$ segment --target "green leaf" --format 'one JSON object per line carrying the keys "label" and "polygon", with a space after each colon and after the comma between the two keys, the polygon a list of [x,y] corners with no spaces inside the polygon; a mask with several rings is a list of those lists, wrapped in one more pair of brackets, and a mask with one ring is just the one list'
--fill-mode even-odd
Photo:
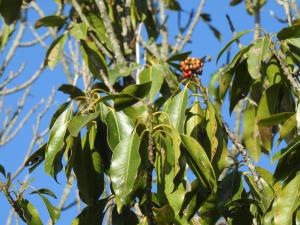
{"label": "green leaf", "polygon": [[21,12],[22,0],[1,0],[0,3],[0,13],[1,15],[4,19],[5,23],[9,25],[13,23],[18,19],[19,19]]}
{"label": "green leaf", "polygon": [[122,109],[132,105],[138,102],[139,100],[144,98],[150,91],[152,82],[150,80],[149,82],[141,84],[135,85],[130,85],[125,88],[120,92],[120,96],[124,96],[125,97],[117,98],[116,97],[114,104],[114,108],[118,111]]}
{"label": "green leaf", "polygon": [[88,28],[86,23],[82,22],[80,23],[75,23],[71,25],[73,25],[71,29],[70,28],[70,33],[75,39],[80,40],[84,40],[86,38],[87,34],[87,32]]}
{"label": "green leaf", "polygon": [[233,43],[238,39],[244,35],[249,33],[253,31],[251,30],[245,30],[247,31],[240,32],[236,34],[233,38],[234,39],[231,39],[219,53],[217,57],[216,63],[217,61],[217,64],[220,58],[223,54],[230,46]]}
{"label": "green leaf", "polygon": [[45,196],[41,195],[40,196],[44,203],[47,209],[51,219],[52,223],[55,224],[58,220],[60,217],[60,210],[53,206],[50,202]]}
{"label": "green leaf", "polygon": [[244,0],[231,0],[230,5],[230,6],[234,6],[237,5],[243,1]]}
{"label": "green leaf", "polygon": [[165,4],[166,2],[166,7],[171,10],[177,11],[181,11],[181,7],[178,1],[176,0],[164,0]]}
{"label": "green leaf", "polygon": [[58,117],[50,131],[49,139],[48,142],[47,146],[47,150],[45,154],[45,161],[44,168],[45,172],[52,176],[56,179],[56,177],[52,170],[54,167],[55,162],[57,159],[58,154],[61,153],[62,150],[64,146],[64,140],[67,129],[67,125],[69,120],[70,120],[72,113],[72,107],[70,107],[67,109]]}
{"label": "green leaf", "polygon": [[208,188],[213,192],[216,192],[217,188],[216,179],[214,171],[209,159],[206,154],[205,150],[202,147],[194,138],[184,135],[179,135],[181,136],[181,140],[184,146],[185,146],[184,151],[187,157],[188,163],[192,170],[199,180],[200,182],[204,182],[204,186]]}
{"label": "green leaf", "polygon": [[257,79],[261,77],[261,66],[262,60],[263,54],[262,56],[263,47],[265,40],[265,38],[262,39],[258,38],[260,39],[256,39],[254,43],[250,48],[248,52],[248,56],[247,60],[248,70],[250,75],[253,79]]}
{"label": "green leaf", "polygon": [[96,204],[92,206],[88,206],[84,208],[80,214],[72,221],[71,225],[97,225],[102,224],[102,222],[104,218],[104,213],[105,207],[107,203],[108,199],[104,199],[97,201],[97,203]]}
{"label": "green leaf", "polygon": [[50,190],[48,189],[42,188],[44,189],[39,189],[32,192],[29,194],[37,194],[42,195],[40,194],[48,195],[56,199],[57,199],[56,195]]}
{"label": "green leaf", "polygon": [[4,167],[0,164],[0,172],[5,178],[6,176],[6,172]]}
{"label": "green leaf", "polygon": [[296,114],[293,112],[283,112],[281,113],[275,114],[268,116],[270,117],[263,118],[258,121],[258,125],[261,126],[273,126],[278,125],[282,123],[284,123],[292,116]]}
{"label": "green leaf", "polygon": [[61,85],[58,89],[60,91],[71,96],[69,97],[72,99],[74,99],[78,97],[85,96],[85,94],[82,90],[77,87],[70,84],[63,84],[65,85]]}
{"label": "green leaf", "polygon": [[26,220],[27,224],[32,225],[43,225],[43,224],[39,215],[39,213],[35,207],[27,200],[21,197],[17,202],[18,206],[22,209],[22,212],[21,212],[24,219]]}
{"label": "green leaf", "polygon": [[102,81],[102,79],[100,75],[101,71],[105,74],[107,73],[107,67],[105,59],[101,52],[97,51],[97,50],[92,48],[92,46],[89,46],[85,41],[81,41],[80,44],[80,50],[82,54],[83,59],[90,71],[98,80]]}
{"label": "green leaf", "polygon": [[92,205],[96,204],[104,189],[104,179],[103,168],[104,170],[103,160],[101,156],[101,149],[91,149],[88,140],[88,134],[85,134],[81,140],[77,137],[72,148],[72,152],[75,158],[74,157],[73,169],[75,173],[77,180],[77,184],[79,192],[79,195],[82,201],[88,205],[92,206]]}
{"label": "green leaf", "polygon": [[153,65],[151,66],[146,68],[142,71],[141,71],[139,75],[139,79],[141,83],[145,83],[151,81],[152,81],[151,90],[150,88],[149,97],[150,101],[152,102],[154,101],[162,86],[164,80],[163,71],[161,71],[161,69],[155,65]]}
{"label": "green leaf", "polygon": [[39,165],[45,160],[45,153],[47,148],[47,144],[45,144],[42,146],[35,152],[26,160],[25,165],[26,167],[30,167],[29,169],[29,173],[30,173]]}
{"label": "green leaf", "polygon": [[139,68],[139,65],[135,63],[126,63],[122,64],[119,64],[112,68],[113,69],[108,70],[108,75],[109,81],[113,84],[121,77],[126,77],[130,75]]}
{"label": "green leaf", "polygon": [[282,126],[283,127],[281,127],[279,132],[280,136],[278,140],[278,143],[280,143],[283,139],[287,137],[287,135],[291,133],[296,127],[297,123],[296,118],[296,114],[293,115],[288,119],[286,121]]}
{"label": "green leaf", "polygon": [[103,105],[101,103],[97,103],[95,107],[94,112],[85,114],[78,114],[71,119],[68,124],[68,129],[71,135],[75,137],[78,136],[79,132],[89,123],[94,120],[98,117],[101,111],[101,109]]}
{"label": "green leaf", "polygon": [[217,40],[221,42],[222,40],[222,34],[221,33],[217,28],[210,24],[207,24],[209,28],[212,32]]}
{"label": "green leaf", "polygon": [[182,133],[184,129],[184,124],[186,116],[185,113],[187,107],[188,99],[188,88],[186,85],[183,90],[178,94],[174,97],[168,100],[169,101],[165,104],[165,108],[164,110],[169,116],[171,125],[178,130],[179,133]]}
{"label": "green leaf", "polygon": [[218,145],[218,138],[216,137],[218,125],[218,122],[217,122],[215,109],[211,102],[209,102],[207,106],[206,117],[207,122],[206,129],[208,138],[210,142],[210,153],[209,157],[212,159],[213,159],[217,151]]}
{"label": "green leaf", "polygon": [[63,51],[64,46],[67,39],[67,34],[64,34],[52,42],[48,50],[47,51],[45,59],[45,65],[47,65],[50,69],[54,69],[60,58]]}
{"label": "green leaf", "polygon": [[192,52],[190,51],[187,52],[179,53],[172,56],[167,59],[167,62],[180,61],[182,61],[186,59]]}
{"label": "green leaf", "polygon": [[116,199],[119,214],[121,212],[124,205],[130,206],[132,200],[130,196],[133,190],[135,181],[137,178],[138,172],[138,168],[141,162],[141,157],[140,159],[139,151],[141,140],[135,129],[131,134],[123,139],[116,147],[113,152],[110,171],[110,176]]}
{"label": "green leaf", "polygon": [[112,223],[114,225],[135,225],[139,224],[139,221],[137,216],[134,212],[127,208],[120,214],[118,214],[117,207],[114,207],[112,211],[112,217],[111,215]]}
{"label": "green leaf", "polygon": [[284,28],[278,32],[277,37],[280,40],[285,40],[291,38],[299,38],[300,36],[300,24],[298,23],[299,24],[295,24],[291,26]]}
{"label": "green leaf", "polygon": [[41,27],[60,27],[65,24],[66,20],[66,18],[61,16],[53,15],[49,16],[47,16],[40,19],[35,22],[34,28],[37,29]]}
{"label": "green leaf", "polygon": [[298,150],[298,146],[300,145],[300,136],[299,136],[295,138],[288,144],[289,145],[285,148],[284,148],[280,151],[275,154],[272,158],[273,161],[278,160],[284,157],[291,152],[295,150]]}
{"label": "green leaf", "polygon": [[0,33],[0,51],[3,51],[4,49],[7,45],[10,39],[10,38],[15,30],[14,27],[15,26],[6,25],[8,24],[3,24],[2,27],[2,29]]}
{"label": "green leaf", "polygon": [[300,188],[300,175],[298,172],[298,175],[286,185],[284,187],[282,191],[278,197],[275,201],[273,206],[274,208],[274,225],[291,224],[292,224],[292,216],[294,212],[293,209],[295,203],[300,201],[299,200],[299,196],[300,192],[299,186]]}
{"label": "green leaf", "polygon": [[107,126],[108,130],[107,135],[108,143],[112,151],[113,151],[120,141],[129,136],[132,132],[134,128],[133,126],[133,122],[122,112],[117,112],[112,109],[108,112],[108,113],[105,119],[105,122]]}
{"label": "green leaf", "polygon": [[253,84],[253,80],[248,72],[246,60],[245,60],[239,64],[236,69],[234,78],[230,92],[230,113],[232,113],[232,112],[239,101],[247,96],[250,90],[251,85]]}
{"label": "green leaf", "polygon": [[221,99],[224,99],[227,92],[230,86],[231,81],[233,77],[233,76],[232,72],[223,72],[221,69],[220,73],[221,71],[221,77],[219,90],[219,94]]}

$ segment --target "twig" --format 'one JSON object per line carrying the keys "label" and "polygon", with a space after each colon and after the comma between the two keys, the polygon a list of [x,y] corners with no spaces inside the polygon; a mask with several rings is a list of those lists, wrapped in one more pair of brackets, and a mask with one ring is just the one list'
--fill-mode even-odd
{"label": "twig", "polygon": [[162,36],[161,53],[161,58],[165,60],[167,59],[168,55],[169,48],[168,37],[168,32],[166,24],[167,23],[167,19],[165,9],[165,3],[163,0],[159,0],[159,5],[160,19],[161,23],[160,28],[160,32]]}
{"label": "twig", "polygon": [[283,0],[283,6],[285,13],[287,17],[288,25],[291,26],[292,24],[292,17],[290,9],[290,2],[287,0]]}
{"label": "twig", "polygon": [[207,0],[201,0],[198,7],[194,18],[190,25],[186,35],[182,41],[176,46],[174,48],[171,54],[172,55],[176,53],[177,52],[181,51],[184,46],[188,43],[191,38],[193,32],[201,16],[201,13],[203,9],[204,5],[206,1]]}

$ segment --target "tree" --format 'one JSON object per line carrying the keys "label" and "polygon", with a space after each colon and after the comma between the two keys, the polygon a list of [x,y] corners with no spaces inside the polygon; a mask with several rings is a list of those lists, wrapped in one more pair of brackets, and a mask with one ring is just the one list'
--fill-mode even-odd
{"label": "tree", "polygon": [[[300,37],[299,9],[296,1],[278,1],[285,11],[287,17],[280,22],[288,23],[277,34],[269,34],[261,27],[260,16],[266,0],[231,0],[230,6],[245,4],[245,9],[254,19],[254,29],[236,33],[231,18],[226,15],[233,37],[216,56],[216,63],[227,53],[227,62],[212,75],[208,88],[202,83],[202,76],[206,75],[204,66],[211,57],[196,58],[191,51],[183,51],[200,19],[207,24],[217,39],[221,39],[221,34],[213,25],[209,14],[202,12],[206,0],[201,0],[195,13],[191,12],[186,25],[181,25],[181,14],[184,10],[184,4],[175,0],[117,0],[113,1],[97,0],[56,0],[57,11],[46,16],[36,1],[0,0],[0,12],[3,18],[1,40],[1,48],[7,55],[1,67],[1,76],[7,76],[1,86],[0,93],[3,98],[10,94],[18,94],[32,84],[46,68],[54,69],[60,61],[68,82],[57,89],[66,95],[65,100],[52,115],[48,129],[39,134],[40,120],[50,108],[54,98],[52,93],[37,118],[32,141],[23,163],[12,176],[0,164],[0,190],[19,218],[28,224],[41,225],[42,221],[37,209],[28,199],[29,194],[39,195],[47,208],[52,224],[56,223],[65,210],[72,207],[64,205],[66,197],[70,192],[70,186],[76,183],[80,200],[86,206],[73,221],[71,225],[126,224],[285,224],[300,224],[299,127],[300,122],[298,102],[300,95],[299,67]],[[47,52],[41,66],[28,81],[12,88],[7,86],[23,72],[24,66],[8,76],[9,64],[19,47],[45,45]],[[17,178],[26,166],[30,172],[43,165],[44,172],[58,182],[57,176],[64,170],[66,181],[65,194],[57,207],[48,200],[58,194],[46,188],[34,189],[27,178],[15,188]],[[41,104],[34,106],[18,124],[29,91],[25,91],[16,112],[12,114],[7,113],[0,134],[0,145],[10,143]],[[31,8],[41,16],[31,29],[35,36],[35,41],[22,42]],[[272,150],[276,152],[271,159],[278,161],[274,172],[255,165],[263,154],[270,155]],[[179,32],[176,36],[176,42],[172,44],[167,19],[178,14]],[[226,122],[226,118],[221,112],[227,101],[230,113],[235,112],[236,121],[234,132]],[[255,38],[245,46],[241,45],[240,39],[252,33]],[[234,57],[230,58],[231,47],[235,42],[239,48]],[[280,150],[275,143],[279,144],[284,141],[287,145]],[[41,37],[37,32],[38,28],[46,30]],[[4,50],[12,37],[10,50]],[[49,47],[44,42],[52,37]],[[40,141],[40,148],[31,153]],[[78,80],[82,80],[83,85],[78,84]],[[41,140],[46,135],[47,141]]]}

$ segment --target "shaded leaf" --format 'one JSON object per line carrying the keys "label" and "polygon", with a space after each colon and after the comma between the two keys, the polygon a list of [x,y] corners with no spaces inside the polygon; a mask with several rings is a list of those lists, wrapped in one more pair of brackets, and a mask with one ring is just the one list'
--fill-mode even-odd
{"label": "shaded leaf", "polygon": [[55,15],[50,15],[52,16],[47,16],[40,19],[35,22],[34,28],[37,29],[41,27],[60,27],[65,24],[66,20],[64,17]]}
{"label": "shaded leaf", "polygon": [[18,19],[19,19],[21,12],[22,0],[1,0],[0,3],[0,13],[1,15],[4,19],[5,23],[9,25],[13,23]]}
{"label": "shaded leaf", "polygon": [[274,114],[259,120],[258,123],[259,126],[273,126],[278,125],[285,122],[292,116],[296,113],[292,112],[281,112],[283,113]]}
{"label": "shaded leaf", "polygon": [[67,35],[65,34],[64,34],[52,42],[48,50],[47,51],[45,59],[45,65],[47,65],[50,69],[54,69],[60,58],[63,51],[64,46],[67,39]]}
{"label": "shaded leaf", "polygon": [[277,33],[277,38],[280,40],[285,40],[291,38],[299,38],[300,36],[300,24],[294,24],[294,25],[284,28]]}
{"label": "shaded leaf", "polygon": [[85,94],[82,90],[77,87],[70,84],[63,84],[65,85],[61,85],[58,89],[60,91],[71,96],[69,97],[72,99],[74,99],[81,96],[85,96]]}

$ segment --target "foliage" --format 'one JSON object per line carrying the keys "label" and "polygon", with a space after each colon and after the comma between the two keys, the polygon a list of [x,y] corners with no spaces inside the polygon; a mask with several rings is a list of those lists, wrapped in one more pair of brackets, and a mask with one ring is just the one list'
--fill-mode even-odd
{"label": "foliage", "polygon": [[[300,213],[299,135],[300,114],[299,105],[299,54],[300,48],[298,23],[284,28],[275,35],[262,32],[253,42],[241,47],[233,58],[213,76],[208,90],[202,85],[201,76],[194,73],[182,76],[179,65],[192,53],[179,50],[174,46],[164,45],[164,24],[160,24],[154,9],[144,1],[131,1],[129,6],[121,1],[62,1],[57,4],[67,4],[69,11],[65,16],[49,15],[35,22],[35,28],[48,27],[59,30],[60,34],[48,48],[44,65],[53,69],[60,60],[68,40],[77,41],[80,45],[81,56],[92,77],[89,87],[82,89],[68,83],[58,89],[66,94],[67,102],[60,106],[52,118],[48,140],[42,147],[30,156],[25,165],[30,167],[30,173],[44,161],[44,171],[56,180],[58,175],[63,169],[68,180],[75,175],[80,199],[86,206],[73,221],[73,225],[102,224],[106,215],[110,216],[113,224],[215,224],[223,218],[227,224],[299,224]],[[30,189],[29,184],[13,201],[8,190],[10,177],[0,164],[0,173],[9,180],[6,186],[1,185],[8,199],[12,201],[18,215],[29,224],[38,225],[42,223],[36,208],[25,197],[25,190]],[[229,112],[236,112],[237,107],[244,114],[242,139],[235,137],[226,124],[220,110],[229,95]],[[136,44],[139,24],[145,24],[147,40],[156,47],[143,49],[147,52],[144,63],[136,64],[137,51],[129,46]],[[254,165],[252,158],[256,163],[263,154],[269,155],[277,138],[278,143],[285,141],[286,147],[277,151],[273,158],[278,162],[274,173]],[[57,222],[61,212],[50,203],[46,195],[56,197],[50,190],[40,189],[29,193],[39,195],[46,206],[53,224]],[[217,58],[217,63],[234,42],[254,31],[248,30],[236,34],[220,52]],[[246,0],[245,5],[248,12],[255,16],[267,1],[258,1],[257,6]],[[182,7],[177,0],[162,1],[167,11],[181,11]],[[0,11],[6,23],[11,24],[17,19],[7,12]],[[202,67],[207,61],[203,58],[198,60]],[[231,1],[230,5],[237,5],[243,1]],[[0,8],[7,2],[1,0]]]}

